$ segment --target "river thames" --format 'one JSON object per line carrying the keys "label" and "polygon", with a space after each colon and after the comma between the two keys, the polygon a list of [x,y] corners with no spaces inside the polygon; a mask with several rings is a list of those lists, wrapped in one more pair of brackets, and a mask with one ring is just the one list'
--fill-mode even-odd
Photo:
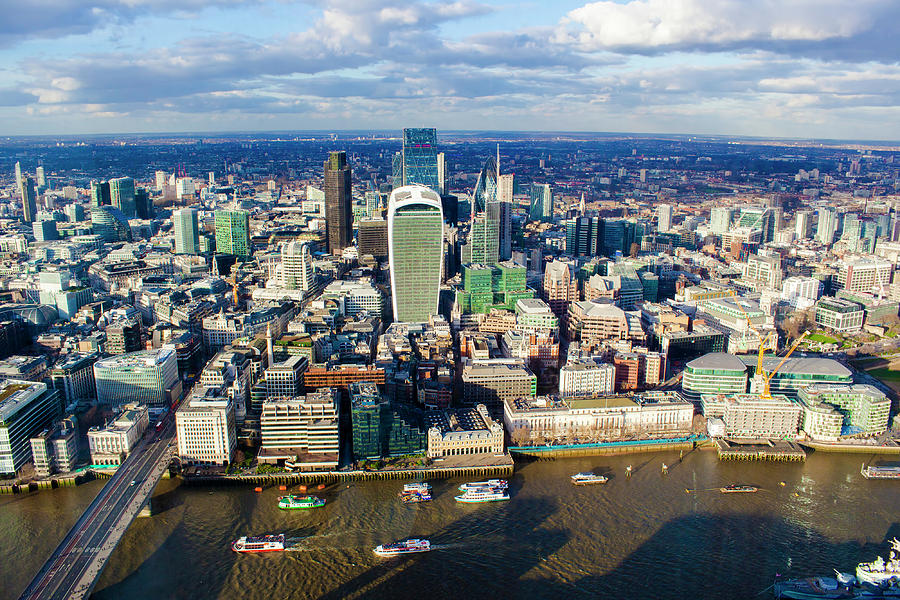
{"label": "river thames", "polygon": [[[400,594],[439,598],[767,598],[775,573],[798,576],[854,570],[856,563],[887,553],[886,539],[900,534],[900,482],[863,480],[859,465],[871,456],[813,453],[805,463],[760,463],[720,462],[713,451],[693,451],[680,460],[677,452],[519,463],[510,483],[510,502],[463,506],[453,500],[461,480],[434,481],[434,502],[404,506],[396,496],[403,482],[343,483],[316,493],[328,501],[323,509],[283,512],[276,507],[277,487],[258,493],[240,486],[197,487],[180,485],[177,480],[162,482],[154,499],[156,516],[136,519],[113,555],[94,591],[96,599],[150,599],[395,598]],[[77,487],[0,498],[0,542],[6,550],[0,566],[0,599],[15,599],[103,484],[99,480]],[[241,556],[230,551],[229,543],[241,535],[284,532],[291,542],[291,552]],[[431,553],[384,560],[371,553],[375,545],[410,537],[427,537],[437,547]],[[574,487],[568,476],[591,469],[611,478],[606,485]],[[720,494],[718,487],[732,483],[752,484],[762,488],[755,494]],[[633,477],[626,477],[625,466],[633,465]],[[663,462],[669,465],[668,475],[660,473]]]}

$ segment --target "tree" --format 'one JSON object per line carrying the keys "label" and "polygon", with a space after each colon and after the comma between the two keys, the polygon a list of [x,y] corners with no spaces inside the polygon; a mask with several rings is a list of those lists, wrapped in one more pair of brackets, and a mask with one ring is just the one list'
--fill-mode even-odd
{"label": "tree", "polygon": [[530,428],[526,425],[520,425],[511,432],[510,438],[513,443],[518,446],[523,446],[529,444],[531,440],[531,433]]}
{"label": "tree", "polygon": [[633,259],[634,258],[638,256],[640,250],[640,246],[637,242],[633,242],[630,247],[630,255]]}

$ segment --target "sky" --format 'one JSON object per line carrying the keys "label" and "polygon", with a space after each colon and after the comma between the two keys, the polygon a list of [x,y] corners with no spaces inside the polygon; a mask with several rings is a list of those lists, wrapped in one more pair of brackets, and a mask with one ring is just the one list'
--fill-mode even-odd
{"label": "sky", "polygon": [[108,133],[390,129],[429,125],[444,130],[493,130],[676,133],[801,138],[900,140],[900,3],[895,0],[619,0],[588,3],[570,0],[449,0],[0,0],[0,135],[60,135]]}

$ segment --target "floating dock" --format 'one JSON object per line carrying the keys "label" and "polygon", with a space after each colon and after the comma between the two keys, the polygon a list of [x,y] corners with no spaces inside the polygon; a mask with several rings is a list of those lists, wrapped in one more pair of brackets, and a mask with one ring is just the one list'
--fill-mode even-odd
{"label": "floating dock", "polygon": [[800,445],[794,442],[781,440],[777,441],[746,441],[716,440],[718,456],[719,460],[751,460],[774,461],[805,461],[806,454]]}

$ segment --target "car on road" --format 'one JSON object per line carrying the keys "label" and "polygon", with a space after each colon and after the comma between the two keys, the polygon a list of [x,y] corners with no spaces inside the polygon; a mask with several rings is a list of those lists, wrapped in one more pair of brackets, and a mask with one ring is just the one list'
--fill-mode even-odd
{"label": "car on road", "polygon": [[130,484],[132,486],[136,485],[137,484],[137,480],[132,480]]}

